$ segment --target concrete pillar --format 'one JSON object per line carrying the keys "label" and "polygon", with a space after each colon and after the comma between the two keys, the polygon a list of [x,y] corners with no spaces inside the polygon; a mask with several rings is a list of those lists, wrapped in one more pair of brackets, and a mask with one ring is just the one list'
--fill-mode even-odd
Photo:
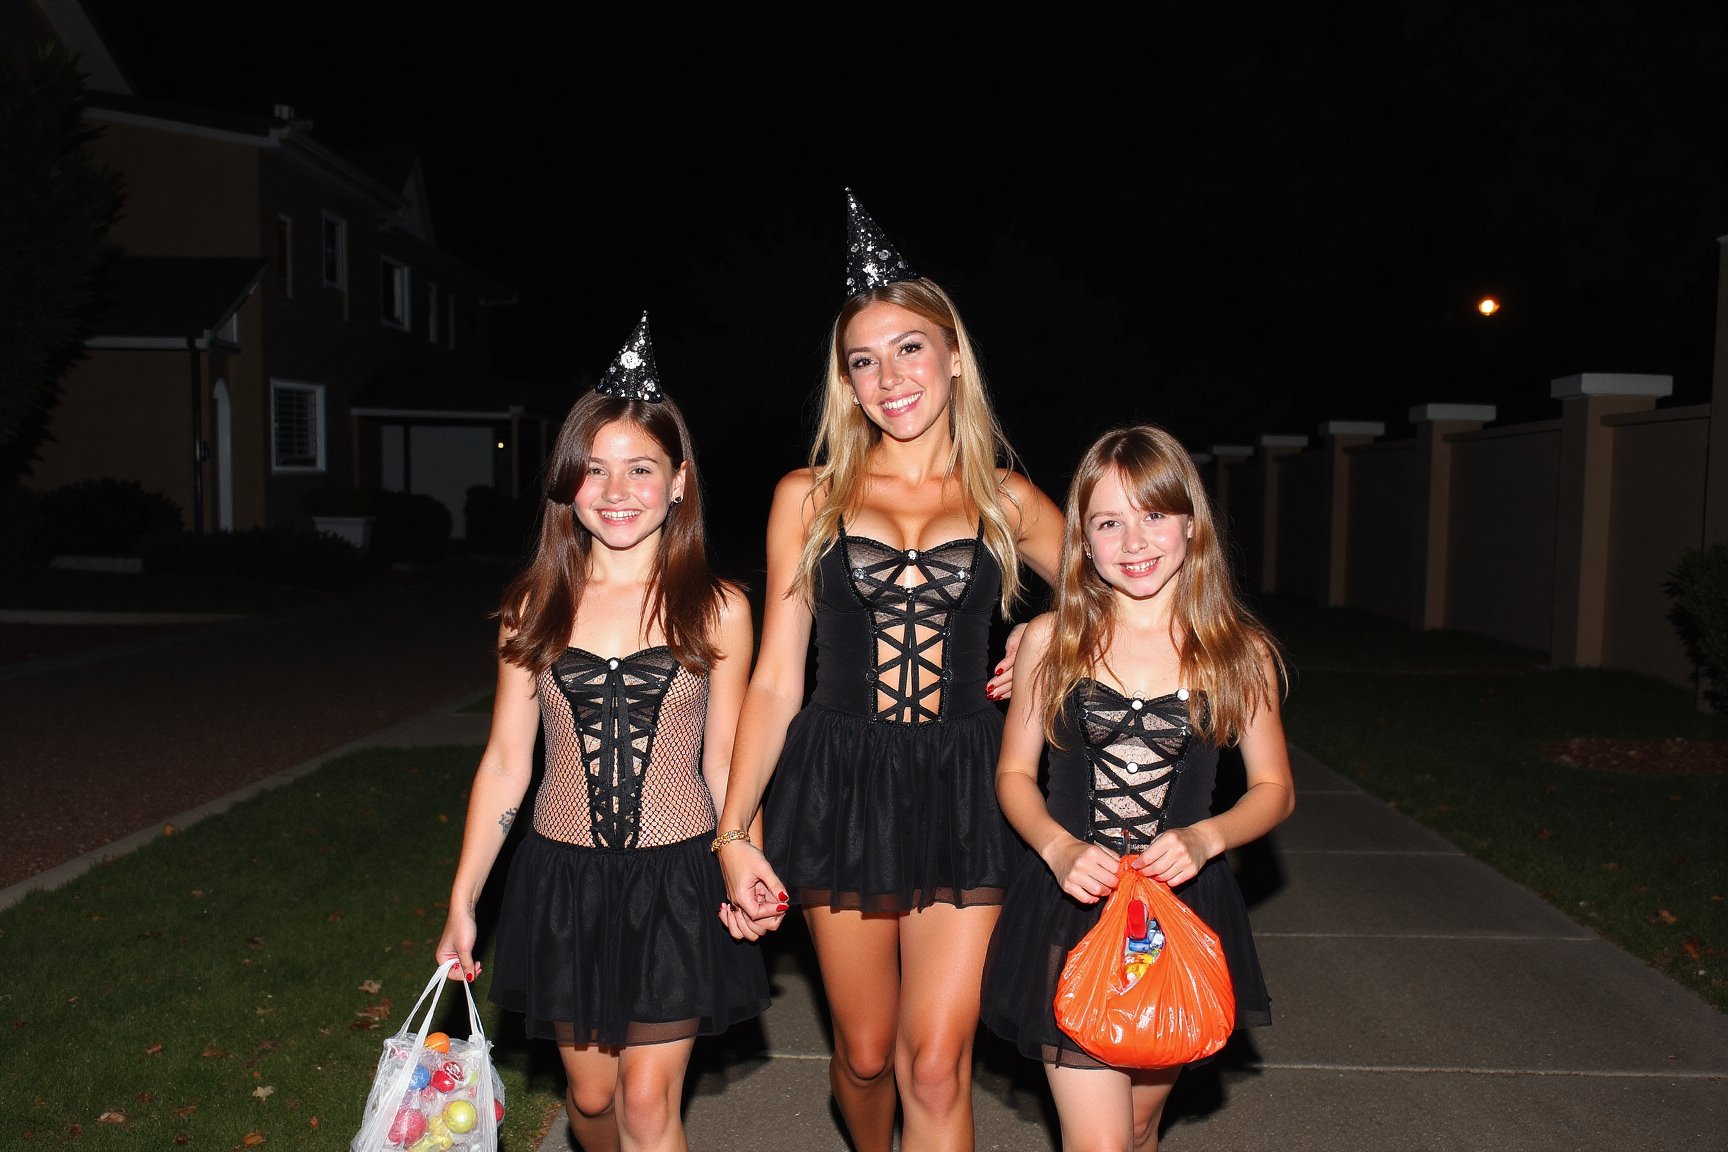
{"label": "concrete pillar", "polygon": [[1706,545],[1728,542],[1728,235],[1719,239],[1719,271],[1710,427],[1708,439],[1704,539]]}
{"label": "concrete pillar", "polygon": [[1325,603],[1329,608],[1347,605],[1347,582],[1351,480],[1349,447],[1369,443],[1386,433],[1384,422],[1332,420],[1322,423],[1318,430],[1327,459],[1330,499],[1327,521],[1326,558],[1327,584]]}
{"label": "concrete pillar", "polygon": [[1258,442],[1263,461],[1262,482],[1262,537],[1260,587],[1264,594],[1278,591],[1277,566],[1279,507],[1279,458],[1307,448],[1308,437],[1301,435],[1260,435]]}
{"label": "concrete pillar", "polygon": [[1475,431],[1496,418],[1497,409],[1492,405],[1430,403],[1410,408],[1409,418],[1416,426],[1418,465],[1412,514],[1415,518],[1412,594],[1409,620],[1411,628],[1436,629],[1445,626],[1445,600],[1449,567],[1449,532],[1451,475],[1451,447],[1447,438],[1458,432]]}
{"label": "concrete pillar", "polygon": [[1551,659],[1558,665],[1600,666],[1602,658],[1610,540],[1610,515],[1613,473],[1613,429],[1602,423],[1605,416],[1653,408],[1657,398],[1672,394],[1671,376],[1587,373],[1552,380],[1551,396],[1563,404],[1557,506]]}

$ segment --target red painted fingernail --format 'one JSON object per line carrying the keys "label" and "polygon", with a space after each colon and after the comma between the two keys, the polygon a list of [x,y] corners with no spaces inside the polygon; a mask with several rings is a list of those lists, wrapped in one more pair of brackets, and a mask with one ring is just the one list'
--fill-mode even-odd
{"label": "red painted fingernail", "polygon": [[778,892],[778,900],[782,902],[787,902],[789,899],[788,894],[784,891]]}
{"label": "red painted fingernail", "polygon": [[777,912],[782,913],[788,910],[788,905],[783,903],[777,906]]}

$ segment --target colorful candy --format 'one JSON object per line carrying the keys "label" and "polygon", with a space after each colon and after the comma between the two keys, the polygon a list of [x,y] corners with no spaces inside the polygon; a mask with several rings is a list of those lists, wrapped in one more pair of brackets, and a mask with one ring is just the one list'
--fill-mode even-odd
{"label": "colorful candy", "polygon": [[448,1035],[442,1032],[431,1032],[425,1039],[424,1047],[428,1050],[440,1053],[448,1053],[450,1049],[450,1039]]}
{"label": "colorful candy", "polygon": [[447,1072],[441,1069],[431,1074],[430,1082],[431,1087],[441,1093],[449,1093],[457,1087],[457,1081]]}
{"label": "colorful candy", "polygon": [[451,1132],[461,1134],[472,1131],[478,1121],[477,1113],[473,1104],[464,1100],[457,1100],[449,1103],[444,1109],[443,1120]]}
{"label": "colorful candy", "polygon": [[426,1087],[430,1080],[431,1074],[427,1068],[417,1065],[413,1070],[410,1077],[410,1087],[414,1092]]}
{"label": "colorful candy", "polygon": [[409,1145],[420,1139],[427,1129],[426,1117],[418,1110],[405,1106],[398,1111],[387,1133],[387,1138],[391,1144]]}

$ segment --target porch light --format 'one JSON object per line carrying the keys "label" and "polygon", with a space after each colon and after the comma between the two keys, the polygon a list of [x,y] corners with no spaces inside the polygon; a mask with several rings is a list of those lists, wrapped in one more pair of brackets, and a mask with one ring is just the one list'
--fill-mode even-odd
{"label": "porch light", "polygon": [[1478,312],[1485,317],[1491,316],[1497,313],[1501,306],[1498,300],[1491,296],[1482,298],[1477,305]]}

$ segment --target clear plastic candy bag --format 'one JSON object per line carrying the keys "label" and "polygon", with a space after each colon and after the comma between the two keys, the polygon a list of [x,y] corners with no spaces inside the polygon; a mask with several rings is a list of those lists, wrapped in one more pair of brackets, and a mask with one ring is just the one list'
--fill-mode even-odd
{"label": "clear plastic candy bag", "polygon": [[[429,1030],[444,985],[457,960],[450,960],[441,965],[407,1015],[400,1030],[384,1042],[361,1127],[349,1145],[352,1152],[497,1152],[498,1126],[504,1111],[503,1087],[490,1060],[490,1050],[467,981],[461,981],[468,1007],[470,1034],[465,1040]],[[409,1031],[425,1003],[417,1031]]]}

